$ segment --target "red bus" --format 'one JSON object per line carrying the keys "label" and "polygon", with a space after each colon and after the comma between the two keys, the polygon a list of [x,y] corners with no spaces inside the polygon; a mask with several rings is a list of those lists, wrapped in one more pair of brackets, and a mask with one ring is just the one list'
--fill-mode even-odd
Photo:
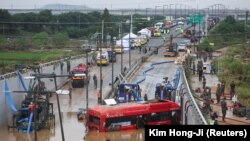
{"label": "red bus", "polygon": [[88,125],[89,129],[96,129],[102,132],[122,130],[142,128],[147,124],[150,125],[163,125],[176,124],[180,124],[180,119],[181,114],[180,109],[180,105],[172,101],[166,100],[151,100],[146,102],[145,101],[138,103],[125,103],[117,105],[111,106],[105,105],[101,105],[95,106],[89,109],[87,117],[88,119]]}

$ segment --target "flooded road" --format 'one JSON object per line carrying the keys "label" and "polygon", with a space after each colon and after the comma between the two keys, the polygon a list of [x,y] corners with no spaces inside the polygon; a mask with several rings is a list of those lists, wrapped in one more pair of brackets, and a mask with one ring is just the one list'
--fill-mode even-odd
{"label": "flooded road", "polygon": [[[77,113],[80,108],[86,108],[86,87],[83,88],[74,88],[72,92],[72,99],[69,99],[69,96],[59,96],[62,115],[62,120],[64,132],[65,140],[68,141],[79,141],[83,140],[92,141],[106,141],[106,139],[110,139],[112,141],[144,141],[144,129],[118,132],[114,132],[100,133],[96,131],[90,131],[86,135],[85,125],[84,121],[77,121]],[[141,93],[144,95],[146,93],[150,94],[149,99],[153,98],[155,88],[155,84],[162,82],[162,78],[167,76],[170,78],[172,77],[177,67],[173,64],[164,64],[155,67],[152,71],[148,72],[149,74],[145,82],[141,83],[141,87],[145,90]],[[55,122],[55,126],[50,129],[44,129],[37,132],[38,137],[38,141],[62,141],[61,133],[56,97],[52,96],[50,100],[54,105]],[[26,133],[9,130],[9,132],[7,128],[1,128],[0,137],[1,135],[0,141],[34,141],[34,132],[31,132],[29,137]],[[141,77],[141,71],[145,68],[152,62],[162,61],[167,60],[163,55],[164,50],[160,50],[158,55],[153,55],[147,62],[143,64],[138,72],[133,75],[135,76],[131,78],[130,82],[134,82]],[[111,81],[111,73],[112,69],[111,64],[108,66],[103,66],[102,68],[104,76],[103,93],[105,93],[111,89],[111,87],[109,84]],[[97,104],[97,95],[96,95],[98,89],[94,88],[93,80],[91,79],[89,86],[89,95],[88,99],[89,107]],[[114,65],[114,76],[118,75],[121,71],[121,59],[120,55],[117,55],[117,61]],[[131,65],[139,58],[144,54],[140,54],[138,50],[131,50]],[[163,44],[163,38],[158,38],[160,39],[155,39],[149,42],[148,46],[155,46]],[[96,74],[99,79],[100,69],[98,66],[93,66],[90,71],[90,75]],[[127,51],[123,56],[123,66],[126,66],[128,69],[129,61],[129,55]],[[72,62],[71,67],[86,61],[82,58]],[[67,83],[62,89],[67,89],[71,88],[71,83]],[[66,78],[59,78],[57,82],[61,83],[66,81]],[[52,68],[48,68],[48,70],[43,69],[43,72],[52,72]],[[60,72],[59,68],[56,68],[56,72],[60,73],[65,73],[65,69],[63,72]],[[53,82],[48,82],[51,80],[45,80],[52,87]],[[7,105],[5,101],[5,106],[7,109]],[[8,122],[11,123],[10,117]]]}
{"label": "flooded road", "polygon": [[[73,140],[75,141],[84,140],[85,132],[85,128],[84,121],[77,121],[77,113],[80,108],[86,108],[86,86],[83,88],[74,88],[72,92],[72,99],[69,99],[69,96],[59,96],[62,116],[62,120],[65,138],[65,140]],[[55,127],[53,127],[49,130],[47,129],[41,130],[37,132],[38,140],[41,141],[58,141],[62,140],[61,133],[56,96],[54,95],[49,99],[54,105],[55,123]],[[29,137],[26,133],[22,132],[19,133],[18,131],[11,129],[8,131],[7,127],[7,123],[2,125],[0,136],[4,137],[0,139],[0,141],[33,141],[35,140],[34,136],[34,132],[31,132]],[[102,66],[102,73],[104,74],[103,93],[103,97],[105,97],[106,92],[112,88],[109,84],[111,81],[111,74],[112,68],[110,63],[109,66]],[[97,97],[96,93],[100,86],[99,84],[97,89],[95,89],[93,81],[91,78],[89,86],[89,97],[88,101],[89,103],[89,107],[97,104]],[[114,65],[114,76],[118,75],[121,71],[120,62],[120,55],[117,55],[117,61]],[[133,64],[137,59],[141,57],[142,54],[139,54],[138,50],[132,50],[131,53],[131,64]],[[11,118],[12,113],[5,100],[4,105],[9,114],[10,115],[5,117],[9,124],[13,123],[12,122]],[[99,75],[100,73],[99,66],[95,66],[90,69],[90,75],[96,74],[99,81]],[[128,67],[129,63],[129,56],[127,51],[123,56],[123,65]],[[83,58],[71,61],[71,68],[78,64],[84,62]],[[24,96],[24,94],[20,97],[22,95],[15,95],[14,93],[13,99],[21,102]],[[48,89],[53,89],[53,82],[50,82],[50,80],[43,79],[48,86]],[[91,138],[95,137],[96,132],[91,132],[87,135],[91,135],[89,139],[86,136],[86,140],[91,140]],[[66,81],[66,78],[58,78],[58,83],[61,84]],[[71,83],[67,83],[62,89],[68,89],[72,87]],[[13,88],[15,84],[14,80],[10,82],[11,86],[9,87]],[[97,140],[104,137],[101,133],[98,138],[92,140]],[[53,71],[48,68],[47,71],[49,72]],[[19,87],[20,91],[22,89],[20,85]],[[46,72],[45,69],[43,69],[43,72]],[[26,77],[30,74],[25,74]],[[57,67],[55,71],[57,71]]]}

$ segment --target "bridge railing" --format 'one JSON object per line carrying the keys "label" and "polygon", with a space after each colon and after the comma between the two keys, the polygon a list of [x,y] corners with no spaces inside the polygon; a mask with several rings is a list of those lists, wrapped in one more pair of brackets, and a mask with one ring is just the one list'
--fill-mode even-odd
{"label": "bridge railing", "polygon": [[182,82],[180,88],[179,94],[182,100],[181,101],[183,117],[184,117],[182,121],[183,121],[183,124],[200,125],[208,125],[208,124],[201,111],[196,101],[193,96],[192,92],[190,89],[189,84],[187,80],[185,72],[182,69],[181,82]]}

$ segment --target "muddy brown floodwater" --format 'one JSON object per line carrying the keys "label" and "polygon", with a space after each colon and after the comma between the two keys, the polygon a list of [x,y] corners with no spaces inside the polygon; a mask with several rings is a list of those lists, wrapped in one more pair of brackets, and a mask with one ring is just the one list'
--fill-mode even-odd
{"label": "muddy brown floodwater", "polygon": [[[145,141],[144,133],[144,129],[123,131],[111,132],[107,132],[89,131],[86,135],[84,121],[77,121],[77,114],[78,108],[85,108],[86,102],[86,88],[80,88],[78,89],[73,89],[71,101],[68,96],[60,96],[60,103],[61,107],[63,128],[64,128],[65,141],[84,141],[82,140],[91,141],[105,141],[108,139],[111,141]],[[58,114],[57,105],[55,95],[50,99],[54,106],[55,122],[55,126],[50,129],[44,129],[37,132],[38,141],[62,141],[60,125]],[[0,128],[0,141],[35,141],[34,136],[34,132],[32,132],[28,135],[28,133],[9,130],[9,132],[7,128]],[[147,90],[147,92],[151,93],[151,91],[154,91],[155,82],[162,81],[162,77],[167,74],[171,75],[171,73],[168,73],[170,69],[168,68],[174,68],[170,70],[174,70],[175,67],[168,65],[163,65],[164,67],[157,68],[149,74],[149,76],[156,77],[161,77],[158,79],[150,78],[142,84],[142,87],[149,87],[153,89]],[[97,104],[96,89],[95,90],[92,80],[89,86],[89,97],[88,99],[89,103],[89,107]],[[104,83],[104,91],[112,87],[108,85],[111,80],[111,67],[105,66],[107,67],[103,67],[103,73],[107,74]],[[119,74],[120,70],[120,55],[118,55],[118,61],[114,65],[115,71],[115,75]],[[148,46],[154,46],[162,43],[162,39],[156,39],[149,42]],[[132,63],[136,60],[141,56],[136,49],[132,56]],[[91,77],[96,72],[98,76],[99,67],[95,66],[97,67],[93,67],[90,73]],[[128,53],[124,55],[124,66],[128,66]],[[159,55],[155,55],[156,58],[153,59],[153,61],[163,61],[157,57],[163,58],[163,56],[160,52]],[[135,76],[133,81],[141,77],[139,72],[139,76]],[[67,89],[72,86],[69,84],[64,87]],[[142,66],[141,69],[142,69],[148,66]],[[149,63],[144,63],[147,65]]]}

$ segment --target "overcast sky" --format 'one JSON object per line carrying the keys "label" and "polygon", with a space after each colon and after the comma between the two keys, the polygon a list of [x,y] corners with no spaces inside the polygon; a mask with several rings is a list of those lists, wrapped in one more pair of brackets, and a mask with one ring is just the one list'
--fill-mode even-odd
{"label": "overcast sky", "polygon": [[153,8],[156,6],[160,6],[170,4],[175,4],[175,3],[188,5],[193,7],[194,8],[205,8],[211,5],[216,4],[224,4],[227,8],[234,9],[234,8],[249,9],[250,7],[250,0],[0,0],[0,8],[13,8],[24,9],[39,8],[47,4],[54,4],[58,3],[62,4],[81,5],[87,5],[88,7],[95,8],[101,8],[101,9],[105,8],[105,7],[109,9],[128,8],[138,8],[142,9],[149,8]]}

